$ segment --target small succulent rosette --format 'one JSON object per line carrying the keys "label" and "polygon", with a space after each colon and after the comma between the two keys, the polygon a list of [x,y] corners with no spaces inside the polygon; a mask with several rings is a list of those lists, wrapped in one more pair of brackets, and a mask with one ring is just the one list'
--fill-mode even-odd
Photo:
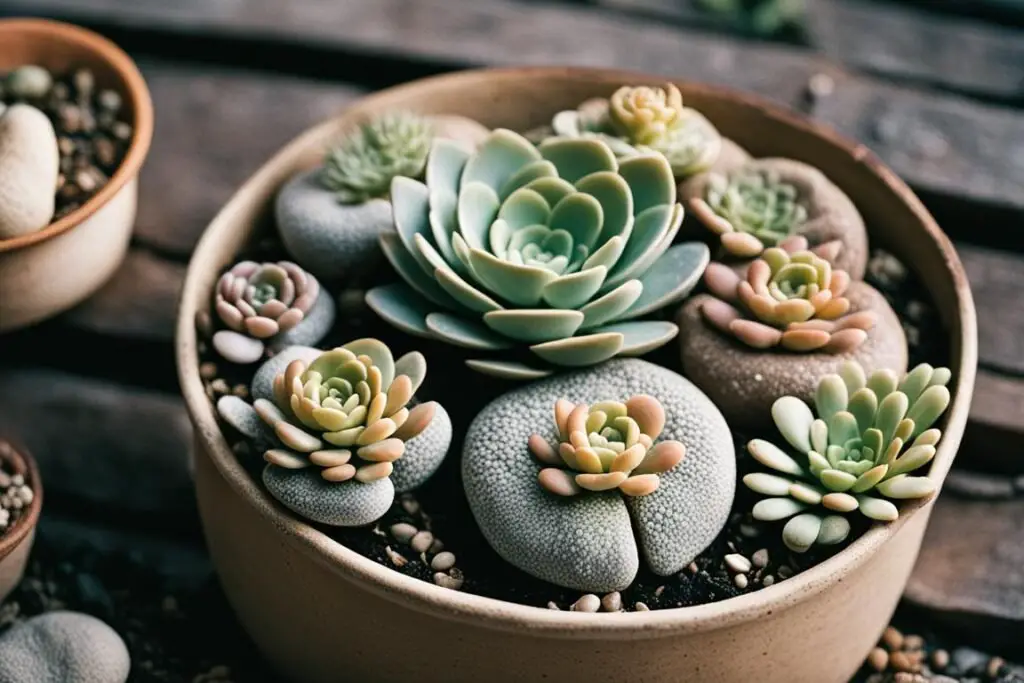
{"label": "small succulent rosette", "polygon": [[236,264],[220,277],[214,292],[214,311],[225,328],[215,333],[212,342],[219,355],[232,363],[249,364],[262,358],[268,345],[277,348],[297,344],[310,345],[319,342],[329,330],[335,319],[335,306],[331,297],[322,290],[317,279],[292,262],[262,263],[243,261]]}
{"label": "small succulent rosette", "polygon": [[[503,377],[536,378],[552,373],[552,366],[589,366],[619,355],[640,355],[669,342],[679,331],[672,322],[637,319],[685,297],[698,281],[710,257],[702,243],[671,244],[683,219],[683,207],[676,202],[676,184],[664,155],[645,153],[619,161],[606,143],[598,138],[551,139],[536,147],[513,130],[493,130],[474,153],[447,140],[435,140],[428,158],[424,182],[396,177],[391,189],[396,231],[381,234],[381,248],[404,282],[368,291],[367,304],[383,318],[403,331],[481,352],[503,351],[502,357],[473,359],[467,362],[475,370]],[[521,345],[529,361],[510,360],[509,350]]]}
{"label": "small succulent rosette", "polygon": [[279,193],[276,205],[277,224],[285,247],[295,260],[322,278],[336,278],[341,274],[364,273],[379,260],[378,235],[393,224],[388,194],[394,177],[422,177],[432,140],[442,136],[470,148],[488,131],[481,124],[461,116],[422,116],[406,111],[388,111],[347,132],[326,151],[323,166],[299,173]]}
{"label": "small succulent rosette", "polygon": [[679,573],[714,541],[728,520],[736,488],[736,460],[731,431],[716,406],[687,379],[663,367],[635,358],[625,358],[570,372],[561,373],[515,388],[484,407],[471,423],[463,443],[462,480],[469,506],[488,543],[505,561],[538,578],[570,589],[599,593],[625,589],[634,581],[642,563],[659,577]]}
{"label": "small succulent rosette", "polygon": [[756,461],[772,471],[749,473],[742,479],[749,489],[769,497],[756,503],[752,512],[755,519],[768,522],[789,519],[781,532],[786,546],[797,552],[806,552],[813,544],[834,545],[843,542],[850,533],[850,523],[846,515],[858,510],[868,519],[886,522],[896,520],[900,512],[892,500],[924,498],[936,491],[934,479],[910,474],[933,459],[942,432],[932,427],[949,405],[951,371],[922,363],[901,378],[889,370],[877,370],[867,377],[859,363],[845,362],[838,371],[819,380],[813,408],[799,398],[787,396],[778,399],[772,407],[772,416],[780,434],[797,455],[793,456],[767,440],[753,439],[746,448]]}
{"label": "small succulent rosette", "polygon": [[769,248],[750,264],[745,277],[740,277],[733,269],[718,263],[710,264],[704,276],[710,292],[720,298],[705,303],[701,309],[706,321],[724,333],[755,349],[778,348],[795,352],[819,351],[836,354],[849,352],[861,345],[878,318],[871,309],[851,313],[851,302],[844,295],[851,282],[850,276],[819,255],[820,250],[807,250],[806,238],[788,238],[780,247]]}
{"label": "small succulent rosette", "polygon": [[695,218],[718,238],[723,258],[750,259],[758,256],[767,248],[779,246],[793,236],[803,236],[829,260],[856,279],[863,278],[868,256],[866,229],[862,218],[852,201],[818,169],[798,161],[782,158],[747,159],[733,161],[724,167],[712,169],[688,180],[680,188],[681,199]]}
{"label": "small succulent rosette", "polygon": [[685,446],[678,441],[670,440],[654,443],[665,427],[665,412],[660,402],[652,396],[639,394],[623,402],[608,400],[590,406],[559,399],[554,405],[554,416],[559,436],[557,449],[539,434],[530,435],[529,449],[546,466],[538,475],[540,485],[555,495],[572,496],[587,491],[604,491],[616,489],[628,496],[644,496],[653,493],[660,484],[659,476],[677,466],[685,456]]}
{"label": "small succulent rosette", "polygon": [[[253,381],[253,405],[232,396],[222,398],[217,407],[223,419],[254,441],[267,463],[263,480],[271,494],[286,506],[312,521],[339,526],[357,526],[377,520],[391,505],[396,491],[406,491],[421,485],[437,469],[446,454],[451,440],[451,423],[444,409],[435,402],[411,403],[426,374],[426,362],[421,353],[412,352],[395,361],[387,345],[368,337],[325,352],[294,347],[268,362]],[[265,380],[272,375],[268,391]]]}
{"label": "small succulent rosette", "polygon": [[683,105],[682,95],[675,85],[668,84],[664,87],[622,86],[609,98],[595,98],[585,101],[577,109],[562,111],[555,115],[548,131],[533,133],[538,140],[550,136],[569,138],[596,138],[603,141],[622,159],[653,152],[666,156],[675,177],[684,178],[710,168],[719,155],[722,139],[716,128],[700,113]]}

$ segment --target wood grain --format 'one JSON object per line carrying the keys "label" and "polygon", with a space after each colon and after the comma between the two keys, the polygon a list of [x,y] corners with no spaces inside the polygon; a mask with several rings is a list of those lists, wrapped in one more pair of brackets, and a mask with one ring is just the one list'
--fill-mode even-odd
{"label": "wood grain", "polygon": [[[958,244],[958,251],[968,276],[978,310],[979,359],[984,366],[992,370],[1024,376],[1024,299],[1021,295],[1024,281],[1024,257],[1016,254]],[[1024,414],[1020,420],[1024,424]]]}

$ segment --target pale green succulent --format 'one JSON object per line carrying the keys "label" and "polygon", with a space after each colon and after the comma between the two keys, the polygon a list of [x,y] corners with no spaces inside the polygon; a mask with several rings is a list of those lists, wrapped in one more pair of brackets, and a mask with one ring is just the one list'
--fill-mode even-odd
{"label": "pale green succulent", "polygon": [[666,157],[674,174],[679,177],[685,177],[707,170],[717,160],[721,147],[721,136],[712,124],[696,110],[683,106],[681,94],[674,85],[670,84],[663,88],[625,86],[617,90],[610,99],[597,98],[586,101],[578,109],[559,112],[552,120],[551,127],[554,136],[571,138],[580,137],[595,137],[605,142],[620,159],[653,152],[661,154]]}
{"label": "pale green succulent", "polygon": [[859,364],[847,360],[837,373],[822,377],[815,392],[816,416],[804,401],[788,395],[777,400],[772,407],[773,420],[784,438],[801,456],[796,459],[768,441],[757,439],[748,442],[747,451],[760,463],[782,474],[759,472],[746,475],[742,481],[752,490],[772,497],[759,501],[752,510],[755,520],[774,521],[790,518],[783,530],[783,539],[788,548],[802,553],[816,543],[828,545],[842,542],[849,534],[850,524],[843,514],[857,510],[872,520],[892,521],[898,518],[898,509],[889,499],[925,498],[935,491],[935,483],[930,477],[909,475],[933,459],[942,432],[931,427],[950,403],[950,370],[921,363],[900,380],[892,370],[878,370],[867,377]]}
{"label": "pale green succulent", "polygon": [[[380,235],[385,255],[409,286],[391,285],[368,291],[367,303],[385,319],[405,331],[479,351],[505,350],[524,342],[535,355],[554,365],[591,365],[620,354],[642,354],[669,341],[678,331],[674,323],[659,321],[627,322],[681,299],[694,287],[709,259],[708,248],[699,242],[671,246],[683,218],[672,173],[663,155],[642,154],[619,162],[606,143],[596,139],[549,139],[537,147],[515,132],[498,128],[472,153],[451,140],[435,139],[427,162],[425,183],[402,177],[393,180],[391,195],[396,231]],[[551,371],[505,360],[468,360],[473,369],[508,377],[539,377]]]}
{"label": "pale green succulent", "polygon": [[354,131],[326,155],[322,182],[337,194],[339,201],[348,204],[361,203],[374,198],[383,198],[387,196],[392,179],[399,176],[418,177],[422,176],[433,135],[432,125],[424,118],[407,112],[391,112],[374,119]]}
{"label": "pale green succulent", "polygon": [[778,173],[768,170],[743,169],[728,175],[710,174],[706,192],[706,204],[717,216],[727,222],[733,231],[749,234],[760,242],[763,248],[776,246],[794,233],[807,219],[807,210],[799,201],[796,187],[780,180]]}

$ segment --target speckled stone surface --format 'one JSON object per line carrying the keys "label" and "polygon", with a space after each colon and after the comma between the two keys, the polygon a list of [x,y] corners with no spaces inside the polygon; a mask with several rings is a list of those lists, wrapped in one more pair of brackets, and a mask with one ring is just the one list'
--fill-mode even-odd
{"label": "speckled stone surface", "polygon": [[334,194],[320,183],[320,167],[300,174],[286,183],[277,196],[275,210],[278,229],[286,250],[297,263],[320,278],[334,280],[348,276],[355,272],[367,272],[384,258],[378,246],[378,234],[393,227],[390,201],[378,199],[356,205],[346,205],[339,202]]}
{"label": "speckled stone surface", "polygon": [[754,349],[712,328],[703,319],[699,308],[711,296],[699,295],[686,302],[676,316],[680,329],[679,339],[684,374],[705,391],[719,408],[734,429],[753,429],[772,426],[770,409],[776,399],[784,395],[793,395],[812,403],[814,390],[819,377],[836,371],[843,360],[852,359],[858,361],[868,373],[876,369],[889,368],[900,374],[906,372],[908,361],[907,341],[898,318],[880,292],[863,282],[852,282],[846,294],[854,311],[870,309],[878,313],[878,321],[862,345],[849,354],[805,353]]}
{"label": "speckled stone surface", "polygon": [[236,396],[227,395],[221,397],[217,402],[216,406],[219,414],[225,421],[240,433],[252,441],[253,447],[259,452],[275,446],[276,439],[272,429],[259,416],[250,403]]}
{"label": "speckled stone surface", "polygon": [[57,611],[38,616],[14,626],[0,638],[0,683],[124,683],[128,678],[130,667],[129,653],[121,637],[105,623],[88,615],[73,612]]}
{"label": "speckled stone surface", "polygon": [[[862,217],[849,197],[842,191],[818,169],[798,161],[774,157],[751,160],[745,166],[753,170],[763,170],[770,169],[777,172],[783,182],[793,185],[797,190],[800,201],[808,210],[808,219],[796,232],[806,236],[811,247],[833,240],[841,240],[843,247],[834,262],[835,266],[847,271],[853,280],[861,280],[864,276],[869,255],[867,233]],[[690,198],[704,197],[709,175],[705,173],[693,177],[680,185],[680,199],[686,207]],[[720,172],[727,172],[739,167],[734,165],[730,168],[712,169]]]}
{"label": "speckled stone surface", "polygon": [[272,383],[276,375],[283,372],[293,360],[300,359],[307,363],[311,362],[320,355],[322,351],[311,347],[301,346],[293,346],[284,349],[261,365],[254,375],[250,385],[250,393],[253,400],[261,398],[273,401]]}
{"label": "speckled stone surface", "polygon": [[[681,570],[714,539],[726,522],[735,491],[735,456],[730,433],[720,413],[693,384],[670,370],[638,359],[619,359],[585,370],[545,379],[501,396],[483,409],[470,426],[465,442],[462,465],[464,487],[473,513],[490,545],[509,562],[534,576],[569,588],[600,593],[626,588],[633,580],[640,564],[629,511],[635,514],[644,555],[654,571],[666,575]],[[679,439],[686,447],[687,455],[675,471],[663,476],[662,490],[645,502],[626,503],[618,492],[589,493],[571,498],[559,498],[542,489],[536,479],[541,466],[527,450],[527,441],[532,432],[557,441],[552,409],[557,398],[590,403],[605,399],[624,400],[637,393],[648,393],[660,399],[666,410],[666,427],[662,437]]]}
{"label": "speckled stone surface", "polygon": [[394,469],[390,477],[397,492],[405,492],[416,488],[428,480],[440,466],[448,452],[452,437],[452,425],[448,412],[438,403],[434,418],[424,431],[414,438],[406,442],[404,455],[394,462]]}
{"label": "speckled stone surface", "polygon": [[345,482],[330,482],[322,479],[320,467],[310,467],[298,470],[290,470],[269,464],[263,470],[263,481],[271,495],[286,507],[303,517],[312,521],[333,526],[353,527],[369,524],[383,516],[394,500],[395,488],[389,477],[369,483],[363,483],[353,479]]}
{"label": "speckled stone surface", "polygon": [[330,293],[322,287],[312,308],[298,325],[291,329],[274,337],[270,341],[270,347],[276,350],[282,349],[292,346],[313,346],[322,340],[330,330],[335,321],[336,307],[334,300]]}

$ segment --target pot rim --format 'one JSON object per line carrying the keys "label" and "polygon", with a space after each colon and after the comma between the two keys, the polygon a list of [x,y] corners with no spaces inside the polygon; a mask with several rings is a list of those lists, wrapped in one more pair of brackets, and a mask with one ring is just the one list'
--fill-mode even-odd
{"label": "pot rim", "polygon": [[[215,267],[219,237],[229,233],[230,213],[250,203],[248,195],[267,182],[285,160],[294,161],[331,119],[297,136],[268,161],[236,193],[207,228],[193,254],[181,295],[176,334],[176,357],[179,379],[196,432],[197,457],[209,457],[230,487],[305,554],[361,589],[427,614],[500,631],[528,632],[553,638],[634,640],[713,630],[760,618],[808,600],[857,570],[915,514],[925,514],[935,498],[904,503],[898,521],[875,526],[836,555],[806,571],[769,587],[725,600],[695,606],[615,615],[555,611],[451,590],[404,575],[363,556],[303,522],[270,497],[240,465],[225,440],[198,373],[195,315],[208,278],[201,270]],[[940,489],[962,436],[972,397],[977,356],[975,311],[966,275],[951,242],[909,187],[863,145],[848,139],[831,129],[761,98],[727,88],[672,79],[690,90],[760,111],[760,115],[806,131],[848,155],[886,185],[910,209],[941,254],[954,287],[959,328],[951,334],[956,393],[947,412],[946,428],[929,473]],[[579,77],[623,83],[655,80],[648,74],[620,70],[573,67],[510,67],[467,70],[413,81],[364,97],[343,114],[354,121],[391,98],[443,86],[470,85],[483,78],[489,81]]]}
{"label": "pot rim", "polygon": [[8,438],[0,437],[0,441],[6,441],[12,449],[12,455],[6,457],[0,452],[0,462],[13,464],[15,471],[23,471],[34,494],[27,513],[20,516],[16,523],[0,536],[0,562],[14,551],[31,533],[36,528],[41,512],[43,497],[43,486],[36,462],[32,456],[23,448]]}
{"label": "pot rim", "polygon": [[90,30],[68,23],[45,19],[29,18],[0,19],[0,45],[4,36],[16,34],[29,36],[38,41],[48,41],[71,46],[94,55],[124,82],[126,90],[123,94],[130,100],[134,114],[133,136],[127,152],[116,172],[98,192],[80,207],[41,230],[5,240],[0,238],[0,254],[17,250],[41,243],[64,233],[82,223],[105,205],[131,180],[137,176],[146,157],[152,140],[154,123],[153,106],[149,90],[136,64],[123,50],[110,40]]}

